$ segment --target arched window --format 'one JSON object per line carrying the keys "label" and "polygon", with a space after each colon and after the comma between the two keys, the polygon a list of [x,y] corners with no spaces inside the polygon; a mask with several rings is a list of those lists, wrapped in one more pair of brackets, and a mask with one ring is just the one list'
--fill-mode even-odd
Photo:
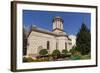
{"label": "arched window", "polygon": [[67,43],[65,41],[65,49],[67,49]]}
{"label": "arched window", "polygon": [[51,42],[47,41],[47,50],[51,49],[50,48],[50,43]]}

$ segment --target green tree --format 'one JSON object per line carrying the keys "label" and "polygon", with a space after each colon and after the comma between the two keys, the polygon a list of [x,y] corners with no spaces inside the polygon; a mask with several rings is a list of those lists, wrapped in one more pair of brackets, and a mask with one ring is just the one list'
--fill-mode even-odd
{"label": "green tree", "polygon": [[86,26],[84,23],[82,23],[80,31],[77,33],[77,37],[76,41],[77,49],[76,50],[78,51],[83,55],[90,53],[91,49],[90,51],[91,47],[91,36],[90,31]]}
{"label": "green tree", "polygon": [[47,49],[41,49],[39,53],[41,56],[44,56],[48,54],[48,53]]}

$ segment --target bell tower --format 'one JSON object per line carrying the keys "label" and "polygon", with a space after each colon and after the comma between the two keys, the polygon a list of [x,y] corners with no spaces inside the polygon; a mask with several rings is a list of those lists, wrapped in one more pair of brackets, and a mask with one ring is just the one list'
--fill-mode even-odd
{"label": "bell tower", "polygon": [[63,19],[62,21],[61,17],[57,16],[55,18],[54,16],[53,23],[53,32],[59,33],[63,31]]}

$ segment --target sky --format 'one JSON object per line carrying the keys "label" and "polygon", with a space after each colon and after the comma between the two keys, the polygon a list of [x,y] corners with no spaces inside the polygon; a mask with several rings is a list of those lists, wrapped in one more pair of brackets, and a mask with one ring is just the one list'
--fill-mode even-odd
{"label": "sky", "polygon": [[52,21],[55,16],[60,16],[63,20],[64,21],[63,25],[64,29],[63,29],[67,34],[72,35],[76,35],[78,31],[79,31],[82,24],[82,23],[86,23],[85,24],[90,30],[91,26],[91,14],[90,13],[86,13],[72,12],[62,12],[48,11],[42,11],[28,10],[23,10],[23,25],[27,28],[31,26],[31,25],[35,25],[37,27],[45,29],[52,31],[53,27]]}

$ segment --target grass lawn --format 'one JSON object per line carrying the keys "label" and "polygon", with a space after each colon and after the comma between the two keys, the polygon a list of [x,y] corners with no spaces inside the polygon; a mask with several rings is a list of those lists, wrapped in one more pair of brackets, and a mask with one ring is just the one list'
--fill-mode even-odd
{"label": "grass lawn", "polygon": [[74,55],[76,56],[72,56],[71,59],[72,60],[82,60],[91,59],[91,56],[89,55]]}
{"label": "grass lawn", "polygon": [[91,56],[89,55],[83,55],[85,56],[81,56],[81,58],[82,60],[87,59],[91,59]]}

